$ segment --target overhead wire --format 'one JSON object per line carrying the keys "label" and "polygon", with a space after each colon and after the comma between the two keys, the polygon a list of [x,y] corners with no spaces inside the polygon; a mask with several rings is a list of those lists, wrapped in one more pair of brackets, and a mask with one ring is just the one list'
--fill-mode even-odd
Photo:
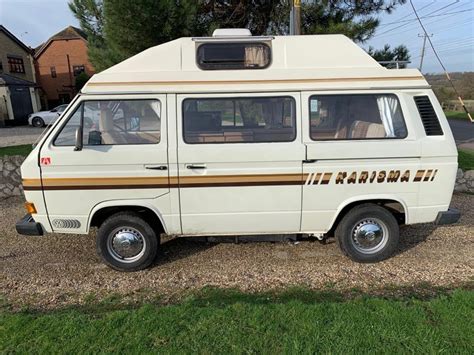
{"label": "overhead wire", "polygon": [[409,0],[414,13],[418,20],[429,43],[432,50],[444,71],[447,78],[459,100],[464,110],[468,116],[470,120],[470,121],[474,123],[474,120],[469,112],[462,99],[459,93],[450,77],[448,72],[446,68],[438,54],[428,33],[423,24],[414,5],[412,0]]}
{"label": "overhead wire", "polygon": [[[397,29],[410,25],[413,25],[410,23],[405,23],[387,30],[381,33],[375,35],[373,38],[379,37],[389,33],[393,34],[391,32]],[[455,4],[459,3],[460,0],[456,0],[456,1],[437,9],[425,15],[426,16],[428,16],[438,12],[451,6]],[[418,19],[419,18],[415,19],[418,20]]]}

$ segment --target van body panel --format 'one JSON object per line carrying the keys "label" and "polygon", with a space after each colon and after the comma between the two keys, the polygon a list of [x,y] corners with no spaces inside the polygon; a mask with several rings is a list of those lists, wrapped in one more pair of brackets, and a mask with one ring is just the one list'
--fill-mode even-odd
{"label": "van body panel", "polygon": [[[159,143],[155,144],[125,145],[86,145],[79,151],[75,151],[73,146],[58,146],[54,144],[55,137],[75,111],[84,102],[99,100],[129,100],[142,99],[159,100],[161,104],[161,132],[167,132],[166,95],[116,96],[100,96],[86,95],[77,100],[69,115],[62,118],[62,124],[55,127],[42,146],[40,152],[41,180],[44,191],[45,202],[48,209],[49,220],[53,231],[67,233],[84,233],[88,231],[88,222],[92,211],[94,207],[105,201],[138,200],[143,199],[152,200],[162,213],[167,215],[172,214],[169,198],[165,197],[170,191],[169,184],[167,135],[162,133]],[[79,221],[72,226],[60,221]],[[164,170],[154,170],[155,166],[165,166]]]}
{"label": "van body panel", "polygon": [[[196,234],[262,233],[293,232],[300,230],[301,204],[301,185],[302,161],[305,155],[305,150],[301,140],[300,93],[277,93],[177,95],[177,116],[179,180],[182,230],[184,235]],[[274,97],[277,96],[294,97],[296,113],[296,138],[291,142],[247,143],[235,142],[228,144],[213,143],[195,144],[186,143],[183,138],[183,100],[191,98],[221,98]],[[189,168],[196,165],[200,165],[206,168],[197,169]]]}
{"label": "van body panel", "polygon": [[[410,181],[419,169],[421,162],[421,144],[417,137],[418,132],[412,124],[413,118],[417,117],[419,113],[410,111],[405,104],[405,99],[401,91],[370,91],[314,92],[302,92],[302,101],[307,105],[302,105],[303,115],[306,122],[303,126],[303,135],[307,153],[307,163],[303,165],[303,174],[306,178],[305,184],[303,188],[302,217],[302,231],[309,231],[322,233],[326,232],[331,228],[336,215],[350,202],[384,199],[398,201],[405,207],[417,205],[418,201],[419,186]],[[322,96],[341,95],[366,95],[368,94],[385,94],[396,95],[404,118],[407,133],[405,138],[381,139],[323,140],[311,140],[310,125],[310,98],[314,95]]]}

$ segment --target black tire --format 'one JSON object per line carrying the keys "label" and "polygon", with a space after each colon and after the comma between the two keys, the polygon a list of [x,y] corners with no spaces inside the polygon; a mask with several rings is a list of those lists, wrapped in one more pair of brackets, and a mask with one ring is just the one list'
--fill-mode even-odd
{"label": "black tire", "polygon": [[[119,212],[107,218],[101,225],[98,230],[96,240],[96,248],[98,253],[106,264],[115,270],[128,272],[141,270],[147,268],[154,260],[157,254],[159,243],[159,236],[149,224],[144,219],[134,212]],[[140,239],[142,247],[139,253],[131,257],[124,257],[115,248],[122,248],[123,255],[131,251],[126,248],[140,248]],[[133,240],[131,244],[129,240],[119,241],[122,236],[132,236]]]}
{"label": "black tire", "polygon": [[[362,263],[372,263],[381,261],[387,259],[397,250],[399,239],[399,226],[394,216],[387,209],[375,204],[368,203],[357,206],[351,209],[342,219],[339,223],[335,231],[335,236],[342,252],[354,261]],[[382,234],[378,234],[381,230]]]}
{"label": "black tire", "polygon": [[34,117],[32,120],[32,126],[37,127],[44,127],[45,124],[43,119],[40,117]]}

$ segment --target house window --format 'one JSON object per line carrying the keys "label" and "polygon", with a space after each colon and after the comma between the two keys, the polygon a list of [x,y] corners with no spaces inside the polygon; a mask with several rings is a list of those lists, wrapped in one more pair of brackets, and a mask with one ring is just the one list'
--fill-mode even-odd
{"label": "house window", "polygon": [[0,73],[3,73],[3,65],[1,61],[0,62]]}
{"label": "house window", "polygon": [[25,68],[24,66],[23,59],[19,57],[7,57],[8,59],[9,66],[11,74],[12,73],[25,73]]}
{"label": "house window", "polygon": [[197,65],[204,70],[221,70],[244,69],[263,69],[269,66],[271,62],[271,49],[267,44],[263,43],[206,43],[199,46],[197,50]]}
{"label": "house window", "polygon": [[52,78],[56,78],[57,76],[56,70],[55,66],[51,66],[50,68],[51,72],[51,76]]}
{"label": "house window", "polygon": [[73,65],[73,70],[74,76],[78,76],[81,73],[85,72],[85,66],[83,65],[75,65],[74,67]]}

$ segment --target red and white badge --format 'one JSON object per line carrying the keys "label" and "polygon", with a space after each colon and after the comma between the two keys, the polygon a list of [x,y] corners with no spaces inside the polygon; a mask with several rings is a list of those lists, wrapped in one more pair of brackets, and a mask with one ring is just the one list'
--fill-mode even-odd
{"label": "red and white badge", "polygon": [[49,157],[41,157],[40,162],[41,165],[50,165],[51,163],[51,158]]}

